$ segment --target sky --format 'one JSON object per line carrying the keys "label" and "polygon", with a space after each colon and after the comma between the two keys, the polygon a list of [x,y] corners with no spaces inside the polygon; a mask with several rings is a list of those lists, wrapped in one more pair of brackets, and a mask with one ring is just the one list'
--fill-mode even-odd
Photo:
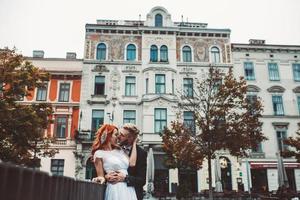
{"label": "sky", "polygon": [[166,8],[171,15],[172,20],[180,22],[183,16],[184,21],[208,23],[208,28],[227,28],[231,29],[231,42],[236,43],[248,43],[249,39],[264,39],[269,44],[300,45],[300,0],[69,0],[68,0],[0,0],[0,48],[7,47],[11,48],[16,47],[19,52],[26,56],[32,56],[32,50],[45,50],[45,57],[55,57],[61,58],[65,57],[66,52],[77,52],[77,58],[82,58],[84,49],[85,23],[96,23],[96,19],[131,20],[138,20],[141,14],[141,20],[145,20],[147,15],[154,6],[162,6]]}

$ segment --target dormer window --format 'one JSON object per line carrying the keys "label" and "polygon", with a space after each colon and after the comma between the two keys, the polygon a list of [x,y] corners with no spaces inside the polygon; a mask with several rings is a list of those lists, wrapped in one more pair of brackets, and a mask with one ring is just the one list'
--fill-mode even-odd
{"label": "dormer window", "polygon": [[155,17],[155,27],[162,27],[163,23],[163,19],[161,14],[156,14]]}

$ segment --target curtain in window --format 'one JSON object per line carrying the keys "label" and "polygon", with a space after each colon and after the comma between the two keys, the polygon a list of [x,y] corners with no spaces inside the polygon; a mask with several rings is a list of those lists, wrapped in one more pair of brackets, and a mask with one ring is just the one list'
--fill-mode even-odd
{"label": "curtain in window", "polygon": [[278,67],[277,63],[270,63],[268,64],[269,74],[269,79],[275,81],[275,80],[279,80],[279,74]]}

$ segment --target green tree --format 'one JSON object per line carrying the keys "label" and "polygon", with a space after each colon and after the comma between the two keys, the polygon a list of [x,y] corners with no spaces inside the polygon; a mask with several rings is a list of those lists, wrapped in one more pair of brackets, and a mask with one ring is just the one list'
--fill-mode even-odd
{"label": "green tree", "polygon": [[[209,195],[211,200],[213,195],[212,190],[212,168],[211,161],[215,158],[216,152],[225,150],[232,155],[239,157],[248,156],[248,150],[256,146],[260,142],[267,138],[262,135],[261,123],[259,119],[263,110],[260,100],[256,98],[247,98],[247,87],[246,82],[242,77],[238,79],[234,77],[231,67],[227,72],[222,72],[219,68],[210,67],[205,78],[198,80],[193,90],[193,98],[184,94],[179,95],[180,100],[178,104],[178,118],[172,124],[170,128],[166,128],[162,133],[163,143],[163,147],[168,156],[166,163],[169,163],[176,167],[188,166],[199,169],[203,160],[208,160],[209,184]],[[189,111],[193,113],[195,122],[196,129],[188,126],[185,128],[181,119],[184,111]]]}
{"label": "green tree", "polygon": [[51,105],[45,103],[33,104],[27,103],[20,101],[25,97],[30,95],[30,91],[37,87],[42,87],[45,82],[49,80],[49,75],[35,67],[20,54],[16,53],[15,49],[11,50],[7,49],[0,50],[0,124],[0,158],[2,161],[9,162],[30,167],[40,167],[39,156],[53,156],[58,150],[50,147],[52,139],[44,135],[44,131],[50,122],[49,117],[52,113],[52,109]]}

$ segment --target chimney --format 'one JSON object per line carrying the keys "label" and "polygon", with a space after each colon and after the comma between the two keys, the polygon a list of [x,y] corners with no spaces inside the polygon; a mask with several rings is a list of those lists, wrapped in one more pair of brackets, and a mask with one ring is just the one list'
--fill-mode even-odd
{"label": "chimney", "polygon": [[76,53],[74,52],[67,52],[66,55],[66,59],[76,59]]}
{"label": "chimney", "polygon": [[33,50],[33,58],[44,58],[44,51],[42,50]]}

